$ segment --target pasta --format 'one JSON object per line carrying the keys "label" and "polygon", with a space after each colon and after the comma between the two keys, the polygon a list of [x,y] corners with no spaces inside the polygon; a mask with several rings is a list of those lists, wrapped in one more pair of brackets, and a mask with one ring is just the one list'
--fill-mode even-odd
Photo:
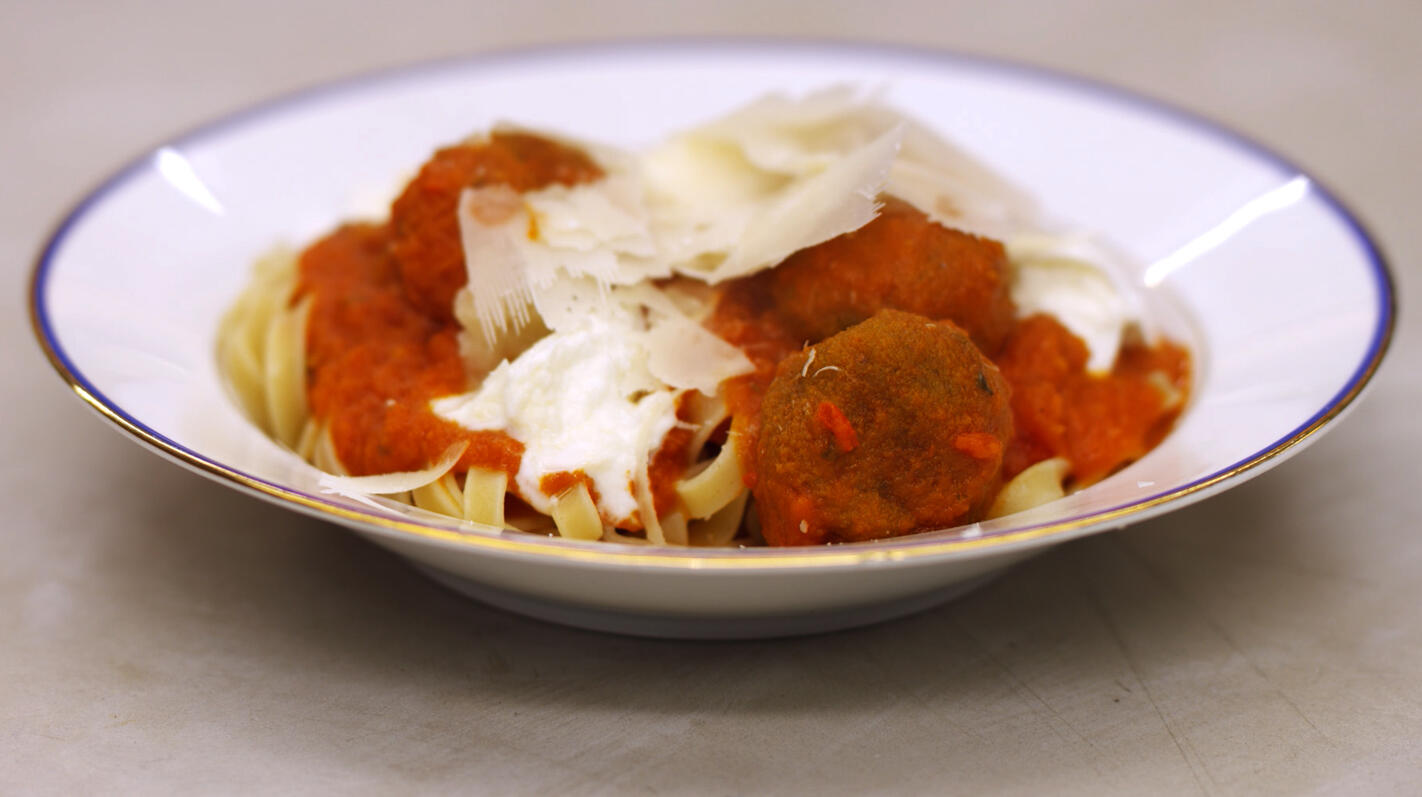
{"label": "pasta", "polygon": [[219,365],[246,413],[278,441],[296,448],[314,445],[313,433],[306,428],[309,415],[304,388],[304,330],[310,303],[294,305],[290,301],[295,280],[295,255],[284,251],[276,251],[259,261],[250,284],[223,320],[219,329]]}
{"label": "pasta", "polygon": [[[473,524],[624,544],[719,546],[848,542],[923,531],[1022,511],[1097,480],[1146,452],[1165,433],[1189,394],[1189,355],[1168,340],[1147,344],[1093,264],[1044,238],[1026,196],[907,118],[873,100],[840,88],[796,100],[771,97],[637,154],[504,128],[438,151],[394,202],[388,222],[344,225],[299,252],[275,251],[257,261],[251,281],[220,323],[216,358],[236,400],[255,425],[329,476],[322,483],[355,499],[374,494]],[[1073,288],[1095,303],[1084,321],[1025,311],[1073,306],[1052,293]]]}

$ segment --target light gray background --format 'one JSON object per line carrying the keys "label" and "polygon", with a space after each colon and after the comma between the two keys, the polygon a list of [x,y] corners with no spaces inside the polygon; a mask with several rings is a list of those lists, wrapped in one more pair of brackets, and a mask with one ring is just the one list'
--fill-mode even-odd
{"label": "light gray background", "polygon": [[[1416,469],[1422,390],[1414,313],[1422,243],[1419,2],[876,2],[864,3],[451,2],[359,3],[24,3],[2,0],[0,15],[0,264],[10,297],[0,318],[0,507],[0,793],[396,791],[679,793],[922,791],[1100,793],[1407,793],[1422,788],[1422,489]],[[378,67],[533,43],[665,33],[792,35],[907,42],[1015,58],[1138,89],[1225,122],[1308,166],[1360,213],[1378,235],[1401,283],[1403,317],[1391,356],[1357,411],[1302,456],[1229,493],[1153,522],[1064,546],[952,605],[880,627],[800,640],[718,644],[650,642],[558,628],[484,608],[438,588],[392,557],[331,526],[249,499],[165,463],[120,437],[70,395],[37,352],[22,306],[32,257],[61,213],[118,165],[172,133],[279,93]]]}

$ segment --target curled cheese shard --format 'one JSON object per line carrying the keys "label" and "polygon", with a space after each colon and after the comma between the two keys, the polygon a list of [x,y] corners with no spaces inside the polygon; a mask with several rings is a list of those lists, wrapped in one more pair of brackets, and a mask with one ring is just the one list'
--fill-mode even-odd
{"label": "curled cheese shard", "polygon": [[1026,192],[956,145],[942,138],[918,121],[903,117],[893,109],[880,105],[874,111],[894,119],[902,119],[905,126],[901,149],[890,173],[886,190],[921,209],[936,222],[981,236],[1004,239],[1039,226],[1040,211],[1034,199]]}
{"label": "curled cheese shard", "polygon": [[743,276],[773,265],[798,250],[855,230],[872,220],[879,210],[878,197],[898,149],[903,129],[896,126],[818,174],[792,182],[758,208],[722,262],[702,276],[712,283]]}
{"label": "curled cheese shard", "polygon": [[325,473],[320,477],[319,484],[321,492],[355,498],[361,498],[371,495],[393,495],[419,489],[438,480],[452,469],[468,446],[468,443],[459,443],[449,447],[435,464],[423,470],[354,477]]}
{"label": "curled cheese shard", "polygon": [[523,261],[513,238],[506,228],[523,217],[521,197],[506,185],[464,190],[460,197],[457,212],[462,247],[469,272],[469,284],[478,290],[460,292],[471,297],[474,319],[460,318],[466,328],[474,321],[486,341],[492,344],[508,331],[516,331],[531,322],[531,295]]}
{"label": "curled cheese shard", "polygon": [[707,395],[715,394],[720,384],[725,380],[752,371],[754,366],[743,352],[685,316],[675,315],[666,317],[652,324],[642,337],[648,356],[649,371],[659,380],[676,389],[694,390]]}
{"label": "curled cheese shard", "polygon": [[731,114],[675,136],[647,153],[642,161],[652,227],[664,254],[678,272],[713,282],[739,277],[773,265],[791,253],[861,227],[877,214],[877,200],[897,155],[904,128],[893,119],[871,111],[873,107],[850,89],[835,89],[796,100],[779,95],[767,96]]}

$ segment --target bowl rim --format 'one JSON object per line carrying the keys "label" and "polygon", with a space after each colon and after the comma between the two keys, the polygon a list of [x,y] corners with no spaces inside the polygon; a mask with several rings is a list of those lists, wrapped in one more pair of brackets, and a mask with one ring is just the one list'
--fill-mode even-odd
{"label": "bowl rim", "polygon": [[[202,475],[303,513],[385,535],[417,538],[446,547],[506,556],[534,555],[565,563],[647,567],[663,570],[732,571],[845,567],[990,554],[1055,537],[1061,541],[1105,527],[1118,527],[1200,500],[1242,477],[1258,475],[1317,438],[1317,434],[1351,407],[1374,376],[1391,344],[1397,317],[1396,281],[1381,247],[1356,214],[1311,173],[1251,137],[1195,112],[1094,78],[998,57],[925,47],[826,39],[758,37],[654,37],[526,46],[444,58],[370,71],[281,94],[198,125],[146,149],[85,193],[51,230],[33,263],[29,280],[28,305],[32,331],[51,366],[82,402],[142,445]],[[913,535],[863,543],[799,548],[729,549],[627,546],[599,542],[585,543],[522,533],[472,534],[454,523],[418,522],[348,506],[247,474],[160,434],[98,390],[70,359],[57,339],[44,302],[48,279],[58,251],[72,229],[106,197],[147,168],[160,149],[198,143],[307,102],[441,73],[566,58],[725,52],[735,50],[817,55],[849,54],[906,59],[946,68],[978,68],[1076,92],[1152,114],[1241,150],[1288,173],[1304,177],[1327,209],[1343,223],[1366,258],[1377,292],[1376,319],[1365,354],[1343,386],[1304,422],[1266,447],[1195,480],[1126,503],[1070,517],[970,536]]]}

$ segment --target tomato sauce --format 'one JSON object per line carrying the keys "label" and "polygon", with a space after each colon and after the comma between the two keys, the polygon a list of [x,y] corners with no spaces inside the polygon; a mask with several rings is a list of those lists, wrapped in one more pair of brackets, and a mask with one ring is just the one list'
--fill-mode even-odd
{"label": "tomato sauce", "polygon": [[427,467],[454,443],[469,443],[457,467],[462,470],[475,466],[517,473],[523,446],[501,432],[472,432],[433,414],[428,407],[430,399],[463,391],[467,382],[453,325],[429,318],[413,306],[405,294],[399,272],[388,251],[389,229],[382,225],[346,225],[314,244],[300,258],[297,297],[314,297],[307,332],[307,393],[313,416],[326,423],[337,455],[350,474],[361,475],[417,470]]}
{"label": "tomato sauce", "polygon": [[594,503],[600,498],[592,479],[582,469],[574,471],[565,471],[546,474],[539,479],[539,488],[546,496],[557,497],[579,484],[585,485]]}
{"label": "tomato sauce", "polygon": [[1072,479],[1079,485],[1091,484],[1151,450],[1169,430],[1189,389],[1190,363],[1188,353],[1178,345],[1165,340],[1152,347],[1139,343],[1125,343],[1110,374],[1089,374],[1086,369],[1088,350],[1084,343],[1056,320],[1046,315],[1035,315],[1020,321],[997,361],[1013,390],[1012,402],[1017,433],[1005,457],[1004,472],[1009,478],[1037,461],[1060,455],[1070,461]]}
{"label": "tomato sauce", "polygon": [[517,191],[534,190],[555,183],[568,185],[602,176],[597,166],[582,152],[539,137],[520,134],[494,134],[487,143],[459,145],[438,151],[394,203],[389,224],[346,224],[308,248],[300,257],[296,300],[309,296],[314,300],[307,331],[307,393],[314,418],[326,423],[338,458],[352,475],[362,475],[415,470],[427,467],[455,443],[469,444],[455,470],[479,467],[517,474],[524,447],[502,431],[471,431],[435,415],[428,406],[431,399],[467,391],[469,380],[460,353],[452,307],[455,293],[468,282],[456,212],[460,193],[467,187],[506,185]]}

